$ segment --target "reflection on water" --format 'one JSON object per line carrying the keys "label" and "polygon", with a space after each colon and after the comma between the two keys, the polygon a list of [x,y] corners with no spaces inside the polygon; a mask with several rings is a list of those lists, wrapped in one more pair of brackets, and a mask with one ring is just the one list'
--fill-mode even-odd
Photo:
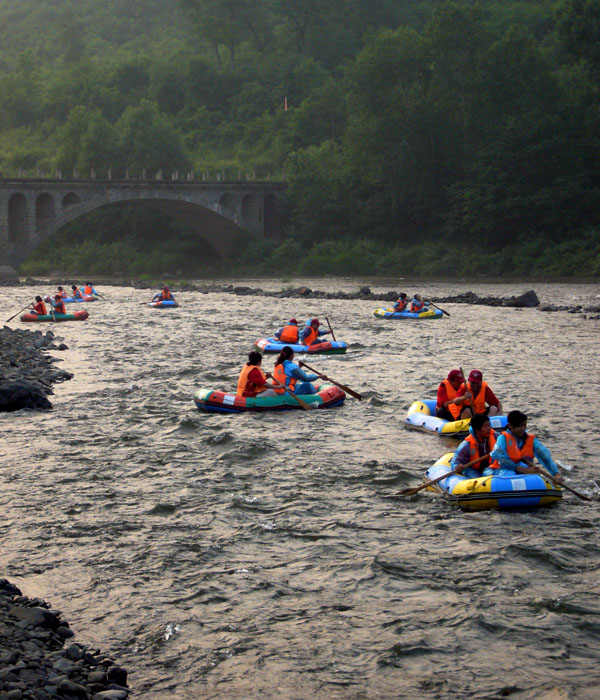
{"label": "reflection on water", "polygon": [[[129,668],[134,689],[144,698],[244,698],[595,697],[598,674],[598,507],[568,494],[557,508],[531,513],[461,513],[429,493],[393,502],[383,496],[420,481],[425,468],[456,443],[402,428],[405,411],[415,398],[432,396],[450,367],[479,368],[507,409],[519,408],[530,416],[530,427],[571,470],[571,485],[593,489],[598,463],[598,324],[575,315],[448,304],[449,320],[410,323],[374,319],[375,302],[277,299],[183,292],[179,310],[158,311],[140,304],[150,293],[117,287],[103,290],[109,300],[88,305],[89,321],[52,327],[69,347],[60,366],[76,375],[72,381],[55,387],[52,414],[0,414],[2,472],[0,573],[15,581],[28,595],[45,597],[66,614],[81,641],[115,654]],[[235,416],[203,415],[195,409],[191,395],[201,386],[232,390],[251,343],[293,316],[304,318],[328,315],[338,339],[351,343],[347,356],[317,357],[310,363],[364,396],[331,411]],[[541,301],[595,303],[599,285],[533,285]],[[440,296],[469,291],[510,296],[532,285],[420,284],[424,294]],[[356,280],[302,280],[315,290],[357,289]],[[27,303],[31,289],[5,289],[16,309]],[[279,289],[283,283],[255,280],[247,285]],[[399,283],[369,284],[374,291],[399,289]]]}

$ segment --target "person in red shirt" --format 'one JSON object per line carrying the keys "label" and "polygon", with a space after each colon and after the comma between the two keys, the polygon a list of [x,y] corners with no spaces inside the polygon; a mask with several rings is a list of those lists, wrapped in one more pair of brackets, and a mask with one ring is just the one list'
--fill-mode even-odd
{"label": "person in red shirt", "polygon": [[271,375],[266,375],[261,367],[262,359],[261,353],[257,351],[251,351],[248,356],[248,361],[241,370],[238,380],[237,395],[245,397],[255,397],[259,395],[262,397],[277,396],[276,385],[267,382],[267,378]]}
{"label": "person in red shirt", "polygon": [[457,398],[464,396],[468,398],[468,403],[465,404],[461,411],[460,419],[472,418],[473,412],[470,404],[474,404],[475,414],[493,416],[502,414],[502,407],[501,403],[487,383],[483,381],[482,372],[478,370],[471,370],[467,383],[460,388],[457,393]]}
{"label": "person in red shirt", "polygon": [[465,396],[458,397],[458,393],[463,385],[462,375],[459,369],[454,369],[449,372],[446,380],[443,380],[438,387],[436,407],[436,416],[449,421],[454,421],[459,419],[464,403],[469,401],[469,397]]}
{"label": "person in red shirt", "polygon": [[32,304],[32,313],[39,315],[47,315],[47,311],[46,306],[41,296],[35,296],[35,304]]}

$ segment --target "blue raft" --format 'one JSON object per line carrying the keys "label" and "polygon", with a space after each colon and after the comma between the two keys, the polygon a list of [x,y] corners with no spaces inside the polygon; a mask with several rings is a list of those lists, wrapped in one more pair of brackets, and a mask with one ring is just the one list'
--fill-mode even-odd
{"label": "blue raft", "polygon": [[347,350],[347,343],[339,341],[326,341],[315,343],[310,346],[299,344],[284,343],[276,338],[269,337],[260,339],[255,342],[255,346],[266,353],[279,353],[284,347],[289,346],[296,354],[344,354]]}
{"label": "blue raft", "polygon": [[92,295],[84,295],[83,298],[75,298],[71,297],[63,298],[62,300],[65,304],[70,303],[75,303],[92,302],[98,300],[99,297]]}
{"label": "blue raft", "polygon": [[374,315],[378,318],[393,319],[415,319],[419,320],[436,319],[442,318],[444,314],[438,309],[428,309],[421,312],[400,311],[396,311],[392,308],[378,308],[374,311]]}
{"label": "blue raft", "polygon": [[[513,474],[515,475],[493,476],[484,476],[471,479],[455,473],[426,489],[436,492],[462,508],[470,511],[489,509],[511,510],[528,509],[551,505],[562,499],[562,490],[549,479],[539,474]],[[447,453],[425,472],[424,481],[434,480],[451,471],[450,462],[454,453]]]}
{"label": "blue raft", "polygon": [[[405,427],[428,432],[432,432],[447,437],[462,439],[468,435],[470,423],[470,419],[466,419],[450,421],[435,416],[437,401],[428,399],[415,401],[409,408],[407,417],[404,422]],[[507,420],[506,416],[490,416],[489,418],[492,429],[498,431],[504,430],[507,424]]]}
{"label": "blue raft", "polygon": [[152,308],[172,308],[180,306],[174,300],[170,300],[162,300],[158,301],[148,302],[147,305]]}

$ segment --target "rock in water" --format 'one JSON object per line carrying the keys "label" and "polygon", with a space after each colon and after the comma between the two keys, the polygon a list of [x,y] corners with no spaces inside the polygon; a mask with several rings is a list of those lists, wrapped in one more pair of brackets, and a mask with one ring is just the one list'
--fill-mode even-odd
{"label": "rock in water", "polygon": [[539,306],[540,302],[534,290],[530,290],[514,298],[515,304],[518,307],[534,308]]}
{"label": "rock in water", "polygon": [[51,409],[52,405],[38,386],[24,381],[13,381],[0,384],[0,411],[11,412],[25,408],[32,409]]}

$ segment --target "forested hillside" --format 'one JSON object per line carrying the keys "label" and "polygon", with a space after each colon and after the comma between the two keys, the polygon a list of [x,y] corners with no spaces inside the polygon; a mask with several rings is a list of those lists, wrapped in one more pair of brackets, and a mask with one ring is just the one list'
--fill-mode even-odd
{"label": "forested hillside", "polygon": [[[0,173],[107,170],[116,175],[157,170],[286,173],[292,215],[285,243],[242,248],[233,268],[270,274],[317,273],[480,275],[599,275],[599,174],[600,0],[442,2],[401,0],[0,0]],[[57,236],[22,268],[28,272],[63,271],[162,273],[165,264],[187,276],[204,272],[200,248],[189,233],[169,221],[130,209],[123,213],[96,213]]]}

